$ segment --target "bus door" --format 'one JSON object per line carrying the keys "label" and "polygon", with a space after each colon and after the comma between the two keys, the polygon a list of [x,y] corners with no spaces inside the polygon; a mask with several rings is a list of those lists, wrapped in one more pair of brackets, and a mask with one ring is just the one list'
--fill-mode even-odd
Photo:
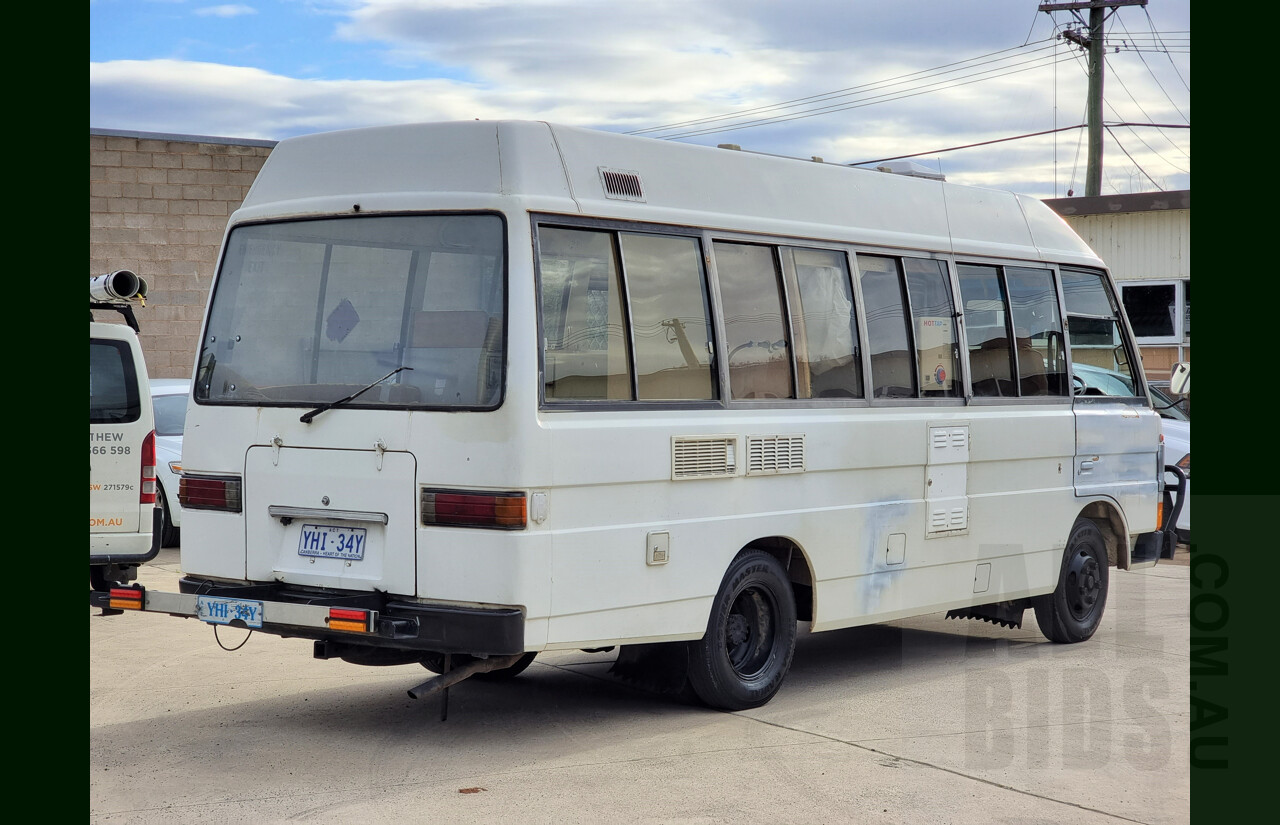
{"label": "bus door", "polygon": [[1115,501],[1130,518],[1152,500],[1159,477],[1156,467],[1160,438],[1160,420],[1147,403],[1142,378],[1115,296],[1102,272],[1063,269],[1062,280],[1068,322],[1076,428],[1076,453],[1074,461],[1074,485],[1077,496],[1102,496]]}

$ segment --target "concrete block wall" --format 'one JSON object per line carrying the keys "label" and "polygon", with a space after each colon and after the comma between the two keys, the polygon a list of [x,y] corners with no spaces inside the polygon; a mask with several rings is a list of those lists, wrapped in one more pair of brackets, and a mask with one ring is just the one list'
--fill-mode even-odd
{"label": "concrete block wall", "polygon": [[[155,378],[190,378],[196,355],[200,325],[227,219],[244,198],[275,142],[90,130],[90,277],[128,268],[147,280],[149,289],[145,307],[134,309],[141,329],[140,337],[150,375]],[[94,312],[97,320],[120,322],[117,312]]]}

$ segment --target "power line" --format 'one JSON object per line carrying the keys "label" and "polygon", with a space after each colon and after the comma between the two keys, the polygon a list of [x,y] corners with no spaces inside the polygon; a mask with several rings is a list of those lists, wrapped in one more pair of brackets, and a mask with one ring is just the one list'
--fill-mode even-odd
{"label": "power line", "polygon": [[941,149],[896,156],[867,161],[856,162],[847,164],[853,166],[861,166],[928,155],[939,154],[987,145],[1040,136],[1053,133],[1084,128],[1086,124],[1079,124],[1070,126],[1056,128],[1037,132],[985,141]]}
{"label": "power line", "polygon": [[[1141,53],[1144,50],[1136,50],[1140,59],[1150,75],[1166,98],[1183,119],[1185,121],[1189,122],[1189,118],[1181,111],[1160,82],[1155,73],[1146,62]],[[1122,21],[1118,21],[1121,26],[1128,35],[1127,27],[1125,27]],[[1147,113],[1143,112],[1144,116]],[[1126,92],[1128,91],[1126,86]]]}
{"label": "power line", "polygon": [[882,103],[904,99],[946,89],[950,89],[1046,67],[1069,57],[1060,57],[1051,54],[1008,66],[980,71],[970,75],[927,83],[916,88],[884,93],[855,101],[808,109],[797,113],[726,124],[722,126],[698,129],[657,136],[661,139],[673,139],[740,130],[765,125],[770,125]]}
{"label": "power line", "polygon": [[[1132,94],[1124,82],[1115,71],[1112,66],[1112,75],[1130,97],[1134,104],[1144,116],[1151,117]],[[1180,147],[1165,135],[1161,132],[1161,136],[1177,151],[1189,160],[1189,155],[1182,151]],[[1160,156],[1159,152],[1149,145],[1144,142],[1140,136],[1135,135],[1149,150],[1158,156]],[[1180,168],[1171,162],[1165,161],[1179,171],[1185,172],[1187,171]],[[1107,104],[1108,108],[1112,109],[1114,114],[1115,110],[1108,102]],[[1181,110],[1178,115],[1182,115]]]}
{"label": "power line", "polygon": [[[1169,57],[1169,62],[1173,69],[1175,74],[1189,93],[1189,86],[1186,81],[1181,75],[1171,57]],[[1154,23],[1151,19],[1147,9],[1143,6],[1143,11],[1153,35],[1156,35],[1157,41],[1160,35],[1155,31]]]}
{"label": "power line", "polygon": [[[850,163],[849,166],[859,166],[917,157],[927,155],[939,154],[993,144],[1041,136],[1054,133],[1085,128],[1086,124],[1075,125],[973,143],[941,149],[913,153],[873,160]],[[1190,128],[1190,125],[1172,124],[1159,124],[1128,122],[1121,122],[1106,125],[1109,129],[1111,126],[1124,127]]]}
{"label": "power line", "polygon": [[[1030,51],[1023,47],[1015,47],[939,66],[873,82],[743,110],[630,131],[628,134],[643,134],[695,126],[701,126],[722,121],[731,121],[752,115],[775,110],[791,109],[813,103],[819,103],[927,79],[931,77],[941,77],[981,65],[999,63],[1051,49],[1054,45],[1047,39],[1036,43]],[[1010,52],[1022,52],[1022,54],[1006,54]],[[1024,65],[1018,62],[1012,66]]]}
{"label": "power line", "polygon": [[1109,126],[1103,126],[1116,144],[1131,162],[1151,183],[1157,190],[1164,191],[1163,187],[1160,187],[1124,147]]}

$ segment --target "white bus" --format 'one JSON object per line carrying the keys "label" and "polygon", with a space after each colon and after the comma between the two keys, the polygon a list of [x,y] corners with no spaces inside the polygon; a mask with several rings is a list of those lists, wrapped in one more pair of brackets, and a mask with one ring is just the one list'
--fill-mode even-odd
{"label": "white bus", "polygon": [[[91,593],[91,605],[159,611],[314,641],[314,656],[370,665],[421,663],[439,675],[409,693],[424,696],[475,673],[512,677],[540,651],[620,648],[615,669],[625,676],[687,690],[717,709],[759,707],[779,690],[792,660],[798,621],[817,632],[937,612],[1019,626],[1028,606],[1049,640],[1079,643],[1095,632],[1106,604],[1109,570],[1150,566],[1174,547],[1158,523],[1163,471],[1159,418],[1151,408],[1130,330],[1103,262],[1047,207],[1033,198],[857,168],[528,122],[467,122],[356,129],[281,141],[229,222],[202,332],[184,438],[180,593],[121,586]],[[1072,370],[1073,361],[1122,372],[1133,382],[1134,397],[1095,396]]]}

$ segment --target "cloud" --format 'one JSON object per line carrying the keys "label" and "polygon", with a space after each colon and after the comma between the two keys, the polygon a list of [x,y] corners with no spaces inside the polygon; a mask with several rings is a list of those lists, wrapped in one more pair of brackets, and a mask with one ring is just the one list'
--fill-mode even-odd
{"label": "cloud", "polygon": [[227,18],[236,17],[246,15],[254,15],[258,13],[256,9],[250,6],[239,4],[224,4],[226,5],[208,6],[195,9],[193,13],[198,16],[211,16]]}
{"label": "cloud", "polygon": [[[728,142],[765,152],[852,162],[937,150],[1081,123],[1086,87],[1082,59],[1064,46],[1053,46],[1050,19],[1022,0],[872,3],[820,0],[785,5],[769,0],[648,0],[644,3],[588,2],[581,0],[312,0],[280,7],[313,12],[296,60],[283,61],[286,41],[297,41],[296,30],[276,22],[277,41],[235,56],[235,62],[272,61],[254,66],[174,59],[106,60],[91,64],[91,126],[107,128],[277,139],[327,129],[418,121],[484,118],[536,119],[629,132],[741,112],[742,117],[647,133],[705,144]],[[963,182],[1032,181],[1028,194],[1053,195],[1053,180],[1072,176],[1078,132],[1064,133],[940,155],[947,178]],[[1182,122],[1189,117],[1189,94],[1176,107],[1134,55],[1109,55],[1108,120]],[[1164,155],[1189,162],[1189,134],[1146,132],[1121,136],[1130,158],[1113,150],[1109,162],[1147,164],[1164,176],[1177,176]],[[1165,89],[1180,87],[1166,74]]]}

